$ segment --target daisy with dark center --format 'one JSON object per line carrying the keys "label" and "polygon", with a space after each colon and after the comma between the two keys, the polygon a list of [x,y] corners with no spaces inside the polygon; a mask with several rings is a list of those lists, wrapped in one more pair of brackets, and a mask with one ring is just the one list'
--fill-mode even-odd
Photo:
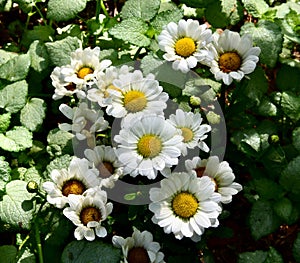
{"label": "daisy with dark center", "polygon": [[106,192],[101,190],[97,186],[97,191],[91,191],[87,192],[83,195],[76,195],[70,194],[68,197],[68,202],[70,206],[65,208],[62,213],[78,227],[75,230],[74,235],[77,240],[81,240],[84,238],[89,241],[93,241],[95,239],[95,235],[99,237],[105,237],[107,233],[106,229],[101,224],[107,217],[112,211],[113,207],[112,203],[107,203],[107,196]]}
{"label": "daisy with dark center", "polygon": [[85,159],[80,159],[76,157],[73,157],[68,168],[59,170],[56,169],[52,171],[50,175],[52,182],[48,181],[43,183],[43,188],[47,193],[47,201],[52,204],[58,208],[63,208],[67,204],[68,200],[68,196],[71,194],[77,195],[81,195],[90,188],[94,187],[94,186],[99,184],[98,171],[94,169],[90,169],[88,161]]}
{"label": "daisy with dark center", "polygon": [[239,81],[246,75],[254,71],[257,63],[259,61],[260,47],[253,47],[252,38],[250,34],[246,34],[241,37],[238,32],[234,32],[227,29],[220,34],[216,33],[213,34],[214,40],[210,48],[214,56],[214,60],[211,62],[210,69],[213,74],[217,80],[222,80],[226,85],[230,85],[234,79]]}
{"label": "daisy with dark center", "polygon": [[153,237],[151,233],[147,231],[140,232],[137,228],[133,227],[134,231],[131,237],[124,238],[120,236],[113,236],[112,241],[114,246],[122,249],[123,257],[122,263],[164,263],[164,254],[159,251],[160,247],[159,243],[153,241]]}
{"label": "daisy with dark center", "polygon": [[211,126],[207,124],[201,124],[203,120],[200,113],[186,112],[180,109],[176,109],[176,114],[171,114],[167,121],[176,128],[183,138],[183,143],[182,154],[185,155],[187,154],[187,149],[193,149],[198,146],[202,151],[208,152],[209,148],[204,141],[207,137],[207,133],[211,130]]}
{"label": "daisy with dark center", "polygon": [[[111,60],[106,60],[100,61],[99,58],[100,52],[100,48],[96,47],[92,50],[89,46],[88,48],[82,49],[80,48],[71,53],[71,60],[70,64],[60,67],[56,67],[51,74],[52,83],[55,88],[55,93],[53,96],[54,99],[59,99],[65,96],[70,96],[75,93],[79,98],[84,98],[86,95],[86,88],[92,85],[95,81],[96,75],[103,71],[103,70],[111,65]],[[72,86],[73,91],[69,90]]]}
{"label": "daisy with dark center", "polygon": [[173,233],[177,239],[181,239],[184,237],[188,237],[195,241],[199,241],[206,227],[217,227],[219,223],[217,219],[221,211],[218,203],[220,200],[220,194],[214,192],[215,188],[213,183],[208,177],[196,178],[187,173],[174,173],[167,178],[166,178],[161,181],[161,188],[152,188],[150,191],[150,199],[152,202],[149,206],[149,208],[154,214],[152,221],[160,226],[164,228],[165,233]]}
{"label": "daisy with dark center", "polygon": [[72,108],[65,104],[61,104],[59,107],[60,111],[68,118],[72,120],[72,124],[65,123],[59,124],[59,129],[66,131],[72,131],[75,135],[78,140],[83,140],[87,139],[87,144],[91,147],[95,147],[95,133],[100,132],[107,129],[109,123],[105,120],[103,116],[104,114],[102,110],[93,110],[88,107],[87,103],[81,102],[78,107]]}
{"label": "daisy with dark center", "polygon": [[163,56],[165,60],[172,62],[172,66],[174,70],[179,70],[186,73],[191,69],[196,67],[198,62],[202,63],[207,64],[212,58],[210,53],[206,47],[206,45],[212,41],[212,34],[211,30],[206,28],[208,27],[204,24],[199,26],[199,21],[190,19],[186,20],[181,19],[177,24],[173,22],[169,23],[162,31],[158,38],[158,42],[159,46],[162,51],[166,52]]}
{"label": "daisy with dark center", "polygon": [[107,91],[111,99],[111,105],[108,105],[106,110],[107,114],[111,115],[117,118],[123,118],[128,116],[128,118],[135,118],[135,114],[139,113],[143,113],[145,114],[150,113],[163,114],[163,110],[167,107],[166,101],[167,101],[169,97],[167,93],[163,92],[163,88],[159,84],[158,80],[155,80],[154,75],[150,74],[144,78],[142,72],[139,70],[137,70],[132,73],[129,73],[124,75],[120,75],[120,78],[113,81],[113,88],[108,88]]}
{"label": "daisy with dark center", "polygon": [[118,134],[113,138],[118,144],[117,154],[120,162],[124,165],[124,174],[129,174],[134,177],[138,175],[146,176],[150,179],[155,179],[158,171],[162,171],[166,168],[178,164],[178,158],[181,154],[182,138],[177,132],[175,128],[165,120],[163,116],[153,114],[151,115],[141,115],[137,118],[125,124]]}
{"label": "daisy with dark center", "polygon": [[236,194],[242,190],[242,186],[234,181],[235,177],[232,170],[229,165],[228,162],[224,161],[220,162],[218,156],[211,156],[207,159],[200,159],[200,157],[195,157],[191,160],[186,160],[185,162],[186,170],[192,174],[196,177],[200,177],[207,176],[212,180],[215,185],[215,191],[221,194],[221,202],[225,204],[232,202],[232,196]]}
{"label": "daisy with dark center", "polygon": [[113,188],[115,183],[123,174],[123,169],[122,165],[119,161],[114,148],[108,146],[100,145],[102,146],[97,146],[93,149],[87,149],[84,151],[85,157],[89,160],[91,168],[92,167],[99,170],[99,176],[101,181],[101,185],[107,188]]}

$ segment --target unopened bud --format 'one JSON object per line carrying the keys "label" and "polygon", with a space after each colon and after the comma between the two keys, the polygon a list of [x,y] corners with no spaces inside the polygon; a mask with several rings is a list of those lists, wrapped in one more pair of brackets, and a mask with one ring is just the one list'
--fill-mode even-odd
{"label": "unopened bud", "polygon": [[190,104],[194,106],[200,106],[201,102],[201,101],[200,97],[195,96],[191,96],[190,99]]}
{"label": "unopened bud", "polygon": [[39,188],[37,183],[34,181],[29,181],[26,187],[27,191],[30,193],[36,193],[38,192],[38,188]]}
{"label": "unopened bud", "polygon": [[206,115],[207,119],[210,124],[218,124],[220,123],[220,119],[221,119],[220,115],[217,114],[212,111],[209,111]]}

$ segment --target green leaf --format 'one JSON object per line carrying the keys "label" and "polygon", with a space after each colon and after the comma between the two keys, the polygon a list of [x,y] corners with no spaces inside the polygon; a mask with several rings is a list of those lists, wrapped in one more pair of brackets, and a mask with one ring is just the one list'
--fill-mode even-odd
{"label": "green leaf", "polygon": [[265,98],[261,99],[260,104],[258,106],[257,111],[260,115],[268,117],[269,116],[276,116],[277,114],[277,109],[276,105],[275,105],[270,101],[268,97],[263,97]]}
{"label": "green leaf", "polygon": [[73,241],[67,245],[63,252],[61,260],[62,260],[62,263],[77,263],[86,262],[87,258],[90,262],[113,263],[119,263],[121,258],[121,250],[116,248],[112,244],[108,244],[101,241],[95,241],[91,242],[83,240],[84,241]]}
{"label": "green leaf", "polygon": [[269,7],[267,3],[263,0],[242,0],[242,4],[243,3],[245,8],[248,12],[249,13],[255,17],[261,18],[262,14],[264,14],[267,10],[268,12]]}
{"label": "green leaf", "polygon": [[26,248],[21,250],[22,251],[18,251],[18,259],[17,263],[36,263],[37,261],[37,260],[34,253],[29,251],[31,250],[27,247]]}
{"label": "green leaf", "polygon": [[274,208],[273,206],[275,213],[287,223],[292,213],[293,206],[291,202],[288,198],[282,198],[275,202],[274,204]]}
{"label": "green leaf", "polygon": [[283,110],[286,115],[294,121],[298,121],[300,118],[300,97],[291,92],[283,92],[282,94],[281,101],[281,105]]}
{"label": "green leaf", "polygon": [[50,173],[55,169],[61,170],[62,169],[67,169],[69,166],[70,161],[71,163],[72,156],[71,156],[67,154],[56,158],[49,163],[46,168],[45,175],[45,177],[49,177]]}
{"label": "green leaf", "polygon": [[80,47],[80,40],[76,37],[71,37],[69,36],[65,38],[64,39],[53,42],[49,42],[45,43],[48,52],[51,60],[54,65],[57,66],[63,66],[69,64],[71,60],[70,57],[71,53],[75,51],[76,49]]}
{"label": "green leaf", "polygon": [[59,156],[65,154],[73,154],[73,148],[72,139],[74,136],[73,134],[65,131],[63,131],[57,128],[51,130],[48,135],[47,138],[48,145],[47,148],[47,152],[52,156]]}
{"label": "green leaf", "polygon": [[122,8],[121,13],[122,18],[125,19],[134,17],[135,18],[139,18],[145,21],[148,21],[152,19],[157,13],[160,6],[160,0],[153,0],[149,1],[139,0],[127,0]]}
{"label": "green leaf", "polygon": [[296,261],[296,262],[300,262],[300,233],[299,231],[296,239],[294,242],[293,247],[293,255]]}
{"label": "green leaf", "polygon": [[286,15],[286,20],[289,25],[290,25],[292,29],[296,34],[300,36],[300,17],[298,13],[296,11],[292,10]]}
{"label": "green leaf", "polygon": [[48,5],[47,17],[48,19],[52,19],[58,22],[61,21],[65,21],[69,20],[73,18],[80,12],[84,10],[86,6],[87,0],[49,0]]}
{"label": "green leaf", "polygon": [[291,67],[283,64],[277,73],[276,78],[276,83],[279,89],[283,91],[291,91],[298,92],[300,89],[300,69],[295,67]]}
{"label": "green leaf", "polygon": [[35,203],[32,199],[35,195],[28,192],[26,188],[27,183],[23,181],[19,180],[13,180],[6,185],[6,193],[3,198],[0,202],[0,217],[1,221],[5,222],[10,225],[11,229],[25,229],[29,230],[31,226],[31,221],[34,215],[36,207]]}
{"label": "green leaf", "polygon": [[217,28],[223,28],[229,25],[229,20],[225,13],[224,13],[222,9],[221,2],[219,1],[213,1],[205,10],[205,16],[209,23],[210,24],[214,27]]}
{"label": "green leaf", "polygon": [[150,45],[150,39],[144,34],[146,34],[148,30],[148,26],[146,22],[145,22],[139,18],[135,17],[132,17],[122,21],[109,30],[109,33],[115,37],[124,41],[141,47]]}
{"label": "green leaf", "polygon": [[11,116],[11,114],[10,113],[6,113],[1,115],[0,116],[0,133],[4,133],[8,128],[10,124]]}
{"label": "green leaf", "polygon": [[279,226],[280,222],[278,218],[273,211],[271,203],[267,201],[260,200],[256,202],[255,202],[252,207],[250,212],[250,216],[249,220],[251,233],[254,239],[257,240],[262,237],[271,233],[276,230]]}
{"label": "green leaf", "polygon": [[225,14],[231,25],[234,25],[238,23],[243,17],[243,8],[241,4],[238,0],[221,0],[222,12],[225,13]]}
{"label": "green leaf", "polygon": [[258,250],[257,250],[253,252],[246,252],[239,254],[238,263],[264,263],[268,255],[268,253],[264,251]]}
{"label": "green leaf", "polygon": [[22,80],[6,86],[6,87],[1,90],[0,91],[0,108],[5,108],[8,112],[12,113],[16,113],[17,112],[25,106],[28,89],[28,86],[25,80]]}
{"label": "green leaf", "polygon": [[23,125],[27,128],[32,131],[35,131],[38,127],[38,126],[42,124],[45,117],[46,104],[45,104],[44,100],[37,98],[32,98],[31,100],[27,102],[23,109],[21,111],[20,120],[22,125]]}
{"label": "green leaf", "polygon": [[181,0],[178,2],[183,3],[190,7],[201,8],[208,6],[210,4],[216,0]]}
{"label": "green leaf", "polygon": [[293,145],[300,153],[300,127],[297,127],[297,128],[293,130]]}
{"label": "green leaf", "polygon": [[[260,61],[261,63],[265,64],[270,67],[274,67],[276,64],[278,56],[282,48],[283,36],[281,32],[281,28],[277,24],[270,21],[264,20],[260,20],[256,25],[253,23],[248,23],[244,24],[241,28],[241,35],[248,33],[252,35],[254,43],[261,48]],[[272,52],[269,51],[272,50]]]}
{"label": "green leaf", "polygon": [[32,30],[26,30],[23,35],[21,43],[25,46],[28,47],[34,41],[38,40],[42,42],[44,42],[49,41],[54,34],[55,34],[55,30],[50,26],[46,25],[47,26],[37,25],[39,26],[34,26]]}
{"label": "green leaf", "polygon": [[12,152],[17,152],[22,151],[27,148],[30,148],[32,145],[32,133],[29,131],[24,127],[20,126],[17,126],[10,130],[4,135],[5,134],[0,134],[0,147],[4,150]]}
{"label": "green leaf", "polygon": [[27,169],[26,169],[24,173],[23,171],[20,175],[19,179],[27,182],[32,181],[34,181],[38,183],[39,184],[42,180],[41,174],[40,176],[38,169],[37,171],[36,167],[31,167]]}
{"label": "green leaf", "polygon": [[46,48],[45,44],[36,40],[30,45],[29,49],[29,53],[31,61],[31,66],[35,71],[40,72],[47,69],[49,67],[50,61],[49,55]]}
{"label": "green leaf", "polygon": [[292,160],[284,170],[280,178],[280,183],[288,192],[296,195],[300,197],[300,155]]}
{"label": "green leaf", "polygon": [[282,187],[278,184],[272,180],[265,178],[258,178],[260,179],[255,179],[250,182],[249,186],[252,191],[256,192],[260,199],[261,198],[267,200],[274,200],[282,197],[284,193]]}
{"label": "green leaf", "polygon": [[281,255],[277,250],[272,247],[269,248],[271,249],[269,249],[267,258],[264,263],[284,263],[283,259]]}
{"label": "green leaf", "polygon": [[10,172],[11,174],[11,169],[8,162],[5,161],[0,158],[0,191],[3,191],[7,182],[9,182],[11,179],[11,177]]}
{"label": "green leaf", "polygon": [[13,52],[9,52],[2,49],[0,49],[0,65],[4,64],[11,59],[18,56],[18,54]]}
{"label": "green leaf", "polygon": [[241,88],[243,93],[250,99],[254,101],[256,105],[260,105],[261,99],[266,92],[268,88],[268,82],[263,69],[261,67],[257,67],[254,72],[248,75],[249,79],[249,81],[244,81]]}
{"label": "green leaf", "polygon": [[167,25],[167,24],[171,22],[178,23],[178,22],[183,16],[182,11],[177,8],[176,9],[164,11],[155,16],[151,24],[158,35],[161,31],[162,31],[163,27]]}
{"label": "green leaf", "polygon": [[25,79],[28,73],[30,65],[30,58],[28,54],[21,54],[21,55],[14,57],[6,62],[6,63],[1,65],[0,68],[0,78],[5,79],[12,82],[20,80]]}
{"label": "green leaf", "polygon": [[17,255],[17,248],[15,246],[11,245],[3,245],[5,246],[0,246],[0,253],[1,263],[14,263]]}

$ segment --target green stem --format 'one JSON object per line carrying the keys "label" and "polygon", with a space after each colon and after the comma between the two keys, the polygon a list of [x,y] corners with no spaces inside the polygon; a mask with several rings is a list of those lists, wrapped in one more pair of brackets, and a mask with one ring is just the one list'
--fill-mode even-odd
{"label": "green stem", "polygon": [[96,7],[96,22],[99,23],[100,22],[100,18],[99,18],[101,7],[101,3],[100,2],[102,1],[98,0],[97,0]]}
{"label": "green stem", "polygon": [[35,238],[37,246],[38,255],[39,261],[39,263],[43,263],[43,255],[41,241],[40,237],[40,233],[38,223],[37,221],[34,222],[35,232]]}
{"label": "green stem", "polygon": [[133,60],[135,61],[138,57],[142,49],[142,47],[139,47],[137,51],[134,56]]}
{"label": "green stem", "polygon": [[104,4],[103,0],[100,0],[100,2],[101,8],[103,12],[106,17],[109,17],[109,15]]}
{"label": "green stem", "polygon": [[36,4],[34,4],[34,5],[36,9],[43,21],[46,26],[47,23],[45,22],[46,20],[43,15],[39,8],[38,8]]}
{"label": "green stem", "polygon": [[221,89],[220,104],[222,110],[224,113],[226,102],[226,90],[227,86],[223,83],[222,82]]}

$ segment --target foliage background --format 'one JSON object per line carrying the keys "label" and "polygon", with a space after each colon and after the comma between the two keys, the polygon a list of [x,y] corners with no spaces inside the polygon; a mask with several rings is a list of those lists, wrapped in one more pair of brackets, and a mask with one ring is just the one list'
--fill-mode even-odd
{"label": "foliage background", "polygon": [[[106,227],[112,232],[126,236],[131,235],[130,224],[152,232],[156,241],[160,242],[167,262],[273,262],[300,262],[300,98],[300,6],[297,0],[278,1],[272,0],[185,0],[167,1],[153,0],[149,1],[133,0],[124,1],[50,0],[0,0],[0,220],[0,262],[42,262],[41,253],[45,262],[61,262],[93,262],[100,258],[105,262],[112,261],[114,255],[118,261],[119,253],[111,245],[111,235],[103,240],[91,243],[73,241],[73,225],[56,210],[47,205],[43,197],[36,193],[29,193],[26,189],[27,183],[32,180],[40,184],[47,179],[52,169],[66,167],[73,153],[72,135],[58,130],[57,124],[66,121],[58,109],[59,104],[64,102],[73,103],[67,99],[52,101],[53,88],[49,76],[54,67],[68,64],[70,54],[83,42],[83,46],[101,46],[101,59],[108,58],[116,65],[138,60],[145,73],[155,70],[160,64],[162,55],[158,48],[156,38],[163,26],[172,21],[176,22],[181,18],[191,18],[210,24],[213,30],[219,28],[252,34],[254,43],[262,49],[258,67],[249,77],[222,90],[222,85],[214,80],[208,68],[202,67],[195,70],[204,81],[213,87],[207,95],[208,99],[218,96],[227,125],[227,145],[225,158],[234,170],[236,181],[242,184],[244,188],[225,209],[220,218],[220,227],[208,231],[202,241],[196,244],[187,239],[179,241],[170,235],[165,235],[159,227],[150,223],[151,213],[143,206],[130,206],[116,204]],[[191,109],[188,98],[195,91],[188,89],[183,90],[165,85],[164,89],[186,109]]]}

